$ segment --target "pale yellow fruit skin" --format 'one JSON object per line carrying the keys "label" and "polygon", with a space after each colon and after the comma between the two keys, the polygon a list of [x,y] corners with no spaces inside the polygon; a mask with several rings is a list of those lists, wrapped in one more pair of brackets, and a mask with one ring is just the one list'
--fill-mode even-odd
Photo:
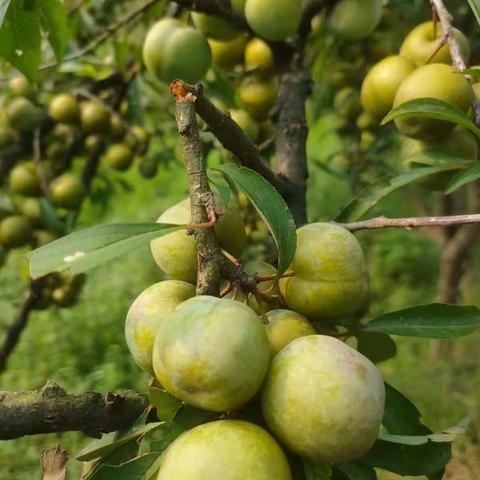
{"label": "pale yellow fruit skin", "polygon": [[80,109],[77,102],[76,98],[72,95],[66,94],[59,94],[54,97],[51,101],[49,107],[49,114],[52,118],[58,122],[68,124],[75,123],[78,121],[80,114]]}
{"label": "pale yellow fruit skin", "polygon": [[302,11],[302,0],[247,0],[245,6],[245,15],[249,25],[256,34],[268,40],[277,41],[284,40],[296,33],[301,23]]}
{"label": "pale yellow fruit skin", "polygon": [[358,40],[367,37],[373,32],[380,22],[382,15],[382,5],[381,0],[340,0],[335,6],[329,19],[329,24],[334,33],[339,36],[349,40]]}
{"label": "pale yellow fruit skin", "polygon": [[315,335],[316,331],[306,317],[294,311],[282,309],[269,311],[266,315],[268,322],[266,328],[269,338],[273,354],[275,355],[297,338],[309,335]]}
{"label": "pale yellow fruit skin", "polygon": [[342,342],[332,337],[317,335],[299,337],[274,357],[264,388],[261,401],[264,418],[270,430],[287,448],[300,455],[321,462],[347,462],[363,456],[377,439],[384,410],[385,398],[384,382],[377,368],[365,357]]}
{"label": "pale yellow fruit skin", "polygon": [[[453,67],[443,64],[429,64],[418,68],[403,81],[397,91],[394,102],[394,109],[408,101],[423,98],[433,98],[441,100],[454,106],[466,113],[470,106],[472,95],[472,88],[464,76],[454,71]],[[456,124],[440,120],[419,117],[414,115],[408,115],[395,119],[395,124],[400,132],[409,137],[428,141],[443,137],[453,129]]]}
{"label": "pale yellow fruit skin", "polygon": [[196,12],[192,12],[191,17],[194,25],[207,37],[217,40],[226,41],[231,40],[237,36],[240,32],[231,23],[217,16]]}
{"label": "pale yellow fruit skin", "polygon": [[[161,237],[151,242],[151,251],[154,259],[158,266],[172,278],[186,281],[195,282],[197,271],[197,250],[195,238],[191,235],[187,235],[186,230],[181,230]],[[234,256],[239,257],[245,247],[246,239],[245,230],[241,218],[233,209],[227,208],[225,214],[221,216],[215,228],[219,241],[223,247]],[[158,218],[157,223],[165,223],[179,225],[186,225],[191,223],[190,199],[186,199],[167,210]]]}
{"label": "pale yellow fruit skin", "polygon": [[82,103],[80,111],[82,129],[85,134],[105,134],[110,132],[111,120],[109,112],[101,105],[92,101]]}
{"label": "pale yellow fruit skin", "polygon": [[371,116],[379,120],[383,119],[392,108],[396,93],[401,83],[412,73],[415,68],[414,64],[408,59],[398,56],[389,56],[379,62],[371,68],[363,83],[361,93],[361,101],[364,108]]}
{"label": "pale yellow fruit skin", "polygon": [[325,223],[315,223],[304,226],[297,230],[297,250],[291,268],[295,276],[280,279],[280,289],[287,304],[291,309],[316,320],[337,318],[354,314],[362,309],[367,302],[368,290],[368,277],[364,255],[359,243],[351,233],[341,226]]}
{"label": "pale yellow fruit skin", "polygon": [[165,453],[157,479],[159,480],[291,480],[292,476],[286,456],[278,444],[265,430],[251,423],[237,420],[221,420],[198,426],[184,433],[171,444]]}
{"label": "pale yellow fruit skin", "polygon": [[247,37],[243,34],[241,34],[229,41],[220,41],[212,39],[208,39],[212,55],[212,63],[220,68],[227,70],[233,69],[237,65],[242,63]]}
{"label": "pale yellow fruit skin", "polygon": [[210,411],[223,412],[238,408],[250,400],[258,391],[263,381],[269,365],[271,353],[268,338],[261,320],[252,309],[239,302],[207,296],[199,296],[186,301],[177,307],[173,313],[166,317],[158,329],[153,354],[153,367],[157,379],[168,392],[188,404]]}
{"label": "pale yellow fruit skin", "polygon": [[187,282],[175,280],[167,280],[153,285],[144,290],[135,300],[131,306],[127,314],[125,326],[125,336],[128,347],[136,363],[144,370],[153,376],[154,372],[152,362],[152,355],[154,342],[157,331],[160,325],[164,320],[178,305],[186,300],[195,296],[195,287]]}
{"label": "pale yellow fruit skin", "polygon": [[246,79],[239,87],[238,96],[242,107],[249,113],[251,117],[258,121],[263,121],[267,119],[269,113],[275,102],[278,91],[278,86],[275,79],[273,79],[262,81]]}
{"label": "pale yellow fruit skin", "polygon": [[270,73],[274,66],[274,62],[272,50],[266,42],[259,38],[253,38],[247,45],[245,49],[245,66],[247,70],[259,70],[262,72]]}
{"label": "pale yellow fruit skin", "polygon": [[[432,20],[421,24],[414,28],[405,38],[400,50],[400,55],[411,60],[417,66],[421,66],[427,63],[442,63],[450,65],[452,62],[449,46],[445,45],[438,50],[439,45],[443,37],[443,32],[441,24],[437,22],[435,31]],[[470,57],[470,48],[469,41],[462,32],[454,28],[455,37],[459,45],[464,58],[467,63]]]}

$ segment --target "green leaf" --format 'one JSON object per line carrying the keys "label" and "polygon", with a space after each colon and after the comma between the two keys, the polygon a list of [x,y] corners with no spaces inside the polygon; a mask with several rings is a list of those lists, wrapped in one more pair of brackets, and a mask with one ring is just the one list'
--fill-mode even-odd
{"label": "green leaf", "polygon": [[107,460],[101,464],[97,470],[87,480],[127,480],[142,479],[152,466],[157,460],[160,455],[156,452],[148,453],[138,456],[118,465],[110,465]]}
{"label": "green leaf", "polygon": [[293,259],[296,249],[296,227],[291,213],[282,197],[272,185],[256,172],[245,167],[239,167],[232,164],[225,164],[216,168],[237,185],[246,195],[270,230],[278,249],[279,258],[277,274],[279,278],[287,269]]}
{"label": "green leaf", "polygon": [[395,356],[397,352],[396,344],[390,336],[384,334],[372,333],[359,333],[357,336],[357,347],[358,351],[367,357],[374,363],[379,363],[389,359]]}
{"label": "green leaf", "polygon": [[101,439],[93,442],[77,454],[75,458],[80,461],[90,461],[101,457],[105,457],[116,450],[130,442],[139,438],[150,432],[163,426],[164,422],[157,422],[144,425],[117,440],[115,432],[111,434],[103,435]]}
{"label": "green leaf", "polygon": [[408,115],[418,117],[427,117],[451,122],[466,128],[476,135],[480,137],[480,129],[474,123],[466,113],[450,104],[438,99],[430,98],[422,98],[405,102],[393,110],[383,119],[382,124],[383,125],[397,118]]}
{"label": "green leaf", "polygon": [[0,29],[0,56],[9,62],[26,76],[30,81],[35,82],[38,78],[38,69],[41,59],[41,40],[39,24],[36,11],[27,10],[23,8],[23,2],[19,1],[11,2]]}
{"label": "green leaf", "polygon": [[417,181],[439,173],[457,169],[465,167],[465,161],[462,162],[447,162],[439,166],[434,167],[416,168],[406,173],[396,177],[387,176],[375,182],[368,186],[352,199],[337,216],[335,220],[340,223],[345,223],[351,221],[358,221],[376,205],[381,200],[391,193]]}
{"label": "green leaf", "polygon": [[41,23],[43,28],[47,34],[49,42],[55,54],[56,59],[59,64],[62,60],[67,46],[69,35],[68,21],[66,9],[64,3],[60,0],[37,0]]}
{"label": "green leaf", "polygon": [[156,411],[158,419],[162,421],[170,421],[174,419],[177,413],[182,406],[182,402],[169,394],[164,390],[158,387],[153,386],[149,386],[148,392],[149,400],[152,405],[156,407]]}
{"label": "green leaf", "polygon": [[142,224],[113,224],[101,225],[85,229],[71,234],[33,251],[27,255],[30,261],[30,270],[32,278],[37,278],[51,272],[69,269],[74,273],[81,273],[134,250],[148,243],[156,238],[176,231],[184,227],[176,225],[151,223]]}
{"label": "green leaf", "polygon": [[376,480],[377,478],[376,473],[374,469],[356,462],[349,462],[351,463],[340,464],[334,465],[334,480]]}
{"label": "green leaf", "polygon": [[478,0],[467,0],[476,18],[478,23],[480,24],[480,1]]}
{"label": "green leaf", "polygon": [[8,10],[11,0],[0,0],[0,29],[2,25]]}
{"label": "green leaf", "polygon": [[383,415],[382,424],[389,433],[400,435],[421,435],[431,433],[431,431],[420,422],[421,414],[414,404],[401,393],[392,386],[385,382],[386,396],[384,417]]}
{"label": "green leaf", "polygon": [[459,188],[480,178],[480,163],[476,163],[467,169],[460,172],[456,175],[454,177],[449,184],[447,189],[445,193],[450,194],[459,189]]}
{"label": "green leaf", "polygon": [[328,464],[313,463],[312,461],[305,459],[303,461],[305,477],[306,480],[327,480],[331,479],[332,473],[332,467]]}
{"label": "green leaf", "polygon": [[360,331],[367,332],[372,332],[403,336],[418,337],[436,339],[455,339],[469,335],[480,329],[480,310],[473,306],[464,306],[441,304],[429,304],[412,307],[404,310],[388,313],[362,326]]}
{"label": "green leaf", "polygon": [[64,235],[66,230],[64,223],[59,217],[55,208],[51,202],[46,198],[40,198],[40,208],[42,223],[51,231],[60,236]]}
{"label": "green leaf", "polygon": [[372,448],[361,460],[362,463],[374,468],[381,468],[402,475],[427,475],[434,474],[445,468],[451,458],[451,443],[435,443],[431,442],[421,445],[414,446],[388,442],[383,440],[378,440]]}

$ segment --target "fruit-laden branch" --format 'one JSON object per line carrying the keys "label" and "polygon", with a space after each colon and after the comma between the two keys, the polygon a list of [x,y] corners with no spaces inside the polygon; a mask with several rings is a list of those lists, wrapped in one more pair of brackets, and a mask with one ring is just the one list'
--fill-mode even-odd
{"label": "fruit-laden branch", "polygon": [[36,391],[18,392],[0,392],[0,440],[14,439],[29,435],[74,431],[79,431],[91,437],[98,438],[103,434],[130,427],[148,406],[148,399],[146,395],[131,391],[102,393],[90,392],[79,395],[69,395],[61,387],[49,381],[42,389]]}
{"label": "fruit-laden branch", "polygon": [[458,225],[472,225],[480,223],[480,214],[467,214],[460,215],[433,217],[420,217],[398,218],[377,217],[363,221],[341,224],[342,226],[351,231],[380,229],[391,228],[400,228],[411,229],[427,227],[444,227]]}
{"label": "fruit-laden branch", "polygon": [[233,11],[229,0],[175,0],[175,2],[186,9],[201,12],[218,16],[230,22],[244,30],[250,31],[250,29],[244,18]]}
{"label": "fruit-laden branch", "polygon": [[279,176],[263,161],[257,148],[244,132],[240,126],[231,118],[229,114],[221,111],[204,96],[203,90],[203,86],[201,84],[194,86],[186,85],[187,90],[195,97],[195,108],[197,113],[205,122],[210,132],[219,140],[223,147],[233,153],[241,164],[255,171],[261,175],[273,185],[282,195],[286,195],[288,191],[288,184]]}
{"label": "fruit-laden branch", "polygon": [[23,331],[27,325],[30,314],[38,303],[40,299],[41,290],[45,281],[41,278],[31,282],[27,296],[23,302],[17,315],[13,322],[8,326],[2,346],[0,348],[0,372],[5,370],[9,356],[13,351],[18,342]]}

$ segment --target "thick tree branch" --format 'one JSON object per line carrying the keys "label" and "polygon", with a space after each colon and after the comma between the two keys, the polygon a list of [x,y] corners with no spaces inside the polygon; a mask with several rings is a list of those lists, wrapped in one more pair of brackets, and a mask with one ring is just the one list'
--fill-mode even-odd
{"label": "thick tree branch", "polygon": [[263,161],[257,148],[240,127],[228,114],[221,111],[206,98],[203,93],[203,86],[201,84],[194,86],[186,85],[187,90],[195,97],[195,108],[197,113],[205,122],[212,133],[226,149],[233,153],[241,164],[255,171],[261,175],[267,180],[283,195],[287,194],[289,187],[285,181],[272,171],[270,167]]}
{"label": "thick tree branch", "polygon": [[49,381],[42,389],[36,391],[18,392],[0,392],[0,440],[14,439],[29,435],[74,431],[80,431],[91,437],[98,438],[103,434],[131,426],[134,422],[148,406],[148,399],[146,395],[131,391],[103,393],[89,392],[79,395],[69,395],[61,387]]}
{"label": "thick tree branch", "polygon": [[219,295],[220,273],[220,266],[217,260],[219,249],[214,229],[216,218],[216,208],[214,196],[210,188],[202,152],[202,146],[196,119],[195,98],[185,87],[184,82],[177,80],[172,83],[171,89],[176,101],[176,118],[183,151],[183,155],[188,177],[192,219],[192,224],[197,226],[203,225],[199,228],[193,228],[197,244],[198,273],[197,278],[197,295]]}
{"label": "thick tree branch", "polygon": [[397,228],[412,229],[430,227],[445,227],[455,225],[471,225],[480,223],[480,214],[467,214],[460,215],[433,217],[421,217],[395,218],[379,217],[357,222],[342,224],[342,226],[351,231],[367,230],[391,228]]}

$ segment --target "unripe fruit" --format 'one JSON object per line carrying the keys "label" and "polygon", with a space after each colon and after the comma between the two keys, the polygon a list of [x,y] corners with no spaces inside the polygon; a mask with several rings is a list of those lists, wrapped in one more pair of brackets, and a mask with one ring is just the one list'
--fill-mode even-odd
{"label": "unripe fruit", "polygon": [[[441,100],[465,112],[469,109],[472,96],[472,89],[469,83],[463,75],[455,72],[451,66],[443,64],[430,64],[418,68],[401,83],[394,100],[394,109],[408,101],[421,98],[432,98]],[[406,136],[422,140],[430,140],[444,136],[454,128],[455,124],[445,121],[411,115],[395,118],[395,123],[399,131]]]}
{"label": "unripe fruit", "polygon": [[226,41],[231,40],[241,33],[229,22],[217,16],[192,11],[191,16],[194,25],[198,29],[207,37],[215,40]]}
{"label": "unripe fruit", "polygon": [[66,173],[54,179],[50,185],[50,196],[52,201],[55,206],[67,209],[71,209],[74,210],[79,208],[86,194],[86,190],[84,185],[80,178],[79,178],[74,175]]}
{"label": "unripe fruit", "polygon": [[125,135],[126,131],[126,128],[123,122],[122,118],[117,115],[112,115],[111,120],[110,133],[111,137],[115,140],[122,140]]}
{"label": "unripe fruit", "polygon": [[[194,236],[187,234],[186,230],[179,231],[163,236],[151,242],[151,251],[155,261],[160,268],[172,278],[192,282],[196,282],[197,266],[197,248]],[[227,208],[224,215],[220,217],[215,228],[220,243],[223,248],[238,258],[245,247],[246,239],[242,218],[232,208]],[[157,222],[178,225],[188,225],[191,221],[190,199],[186,199],[166,211],[158,218]]]}
{"label": "unripe fruit", "polygon": [[104,156],[104,160],[107,165],[113,169],[119,171],[125,171],[129,169],[133,162],[134,158],[131,150],[128,145],[121,143],[110,145],[106,151]]}
{"label": "unripe fruit", "polygon": [[7,217],[0,222],[0,244],[8,249],[22,246],[27,244],[31,240],[32,234],[32,225],[26,217],[18,215],[13,215],[8,217]]}
{"label": "unripe fruit", "polygon": [[35,230],[34,233],[34,238],[35,246],[38,248],[47,244],[50,243],[56,239],[55,235],[51,232],[47,230]]}
{"label": "unripe fruit", "polygon": [[81,123],[82,131],[86,134],[106,134],[110,132],[111,120],[109,112],[105,109],[103,105],[93,101],[86,101],[81,106]]}
{"label": "unripe fruit", "polygon": [[366,77],[363,83],[361,93],[361,101],[364,108],[371,116],[379,120],[383,119],[392,108],[396,93],[400,85],[415,69],[415,65],[408,59],[398,56],[391,56],[382,60],[372,67]]}
{"label": "unripe fruit", "polygon": [[234,109],[230,111],[231,117],[243,130],[250,139],[255,142],[257,139],[259,132],[259,128],[257,123],[252,119],[248,113],[243,110],[238,110]]}
{"label": "unripe fruit", "polygon": [[315,335],[316,331],[306,317],[294,311],[282,309],[269,311],[266,315],[268,322],[266,328],[269,338],[273,354],[275,355],[296,339],[308,335]]}
{"label": "unripe fruit", "polygon": [[218,67],[229,71],[242,62],[247,38],[245,35],[241,34],[229,41],[221,41],[210,39],[208,41],[211,49],[212,57],[212,63]]}
{"label": "unripe fruit", "polygon": [[0,149],[3,148],[7,147],[13,144],[16,140],[15,131],[8,127],[1,125],[0,126]]}
{"label": "unripe fruit", "polygon": [[268,44],[259,38],[253,38],[247,45],[245,49],[245,66],[247,71],[251,71],[254,70],[258,72],[271,73],[274,67],[274,60],[272,51]]}
{"label": "unripe fruit", "polygon": [[358,40],[367,37],[373,32],[380,22],[382,15],[382,4],[381,0],[340,0],[334,7],[329,20],[330,27],[335,34],[348,40]]}
{"label": "unripe fruit", "polygon": [[158,329],[160,325],[169,314],[181,303],[195,295],[195,287],[186,282],[174,280],[170,280],[157,283],[149,287],[140,294],[135,300],[131,306],[127,314],[125,326],[125,336],[128,347],[135,361],[140,367],[153,376],[154,374],[152,362],[152,355],[155,337]]}
{"label": "unripe fruit", "polygon": [[279,41],[284,40],[291,36],[295,35],[300,25],[302,16],[302,0],[247,0],[245,6],[245,14],[248,24],[257,35],[271,41]]}
{"label": "unripe fruit", "polygon": [[[362,112],[357,119],[356,124],[357,128],[361,130],[367,130],[372,129],[378,126],[378,122],[368,113],[366,112]],[[392,102],[393,104],[393,99]]]}
{"label": "unripe fruit", "polygon": [[75,96],[67,94],[59,94],[54,97],[50,102],[49,107],[49,115],[56,121],[60,123],[73,124],[77,122],[79,118],[80,114],[80,110]]}
{"label": "unripe fruit", "polygon": [[164,455],[157,480],[238,480],[291,480],[292,477],[287,459],[281,448],[267,432],[258,426],[248,422],[236,420],[221,420],[198,426],[184,433],[170,445]]}
{"label": "unripe fruit", "polygon": [[36,226],[40,224],[42,219],[42,214],[41,210],[40,201],[38,198],[22,198],[19,203],[18,208],[21,213],[27,218],[28,218],[31,223]]}
{"label": "unripe fruit", "polygon": [[35,166],[33,163],[23,163],[14,167],[10,173],[9,178],[9,187],[11,192],[15,194],[30,196],[36,195],[40,193],[40,179]]}
{"label": "unripe fruit", "polygon": [[222,412],[241,407],[257,393],[268,369],[271,354],[268,338],[261,320],[252,309],[241,303],[231,300],[205,296],[200,296],[188,300],[177,307],[160,325],[158,329],[153,352],[153,366],[157,379],[168,392],[188,404],[210,411]]}
{"label": "unripe fruit", "polygon": [[271,430],[282,443],[298,455],[320,462],[347,462],[363,456],[377,439],[384,410],[385,396],[384,382],[377,368],[364,356],[339,340],[328,336],[313,335],[300,338],[294,341],[273,358],[262,396],[262,408],[265,421]]}
{"label": "unripe fruit", "polygon": [[10,127],[21,132],[29,132],[34,130],[39,127],[43,115],[41,110],[29,100],[23,97],[19,97],[11,100],[7,105],[6,114],[7,120]]}
{"label": "unripe fruit", "polygon": [[351,315],[361,310],[366,305],[368,290],[368,279],[364,254],[358,241],[349,231],[337,225],[325,223],[314,223],[302,227],[297,230],[297,250],[291,266],[294,276],[280,279],[280,288],[288,306],[293,310],[315,319],[337,318]]}
{"label": "unripe fruit", "polygon": [[25,97],[30,96],[33,92],[33,88],[29,81],[28,81],[26,77],[22,76],[18,76],[13,78],[9,82],[9,89],[12,95],[16,96]]}
{"label": "unripe fruit", "polygon": [[349,121],[353,120],[361,110],[360,96],[358,90],[353,87],[344,87],[335,94],[334,101],[334,107],[337,113]]}
{"label": "unripe fruit", "polygon": [[[440,22],[436,22],[435,27],[433,21],[428,21],[417,26],[407,35],[400,49],[400,55],[411,60],[415,65],[420,66],[430,63],[442,63],[450,65],[452,62],[449,45],[446,44],[439,48],[444,37],[442,27]],[[465,61],[468,63],[470,56],[470,48],[469,41],[462,32],[454,28],[454,34]]]}
{"label": "unripe fruit", "polygon": [[239,87],[238,94],[239,100],[243,109],[247,111],[254,120],[262,121],[266,120],[270,111],[274,104],[277,96],[278,87],[275,79],[260,81],[256,79],[250,79],[246,78]]}
{"label": "unripe fruit", "polygon": [[68,287],[60,287],[53,290],[52,295],[52,299],[57,306],[62,307],[67,307],[72,306],[75,302],[75,296],[73,290],[67,286]]}
{"label": "unripe fruit", "polygon": [[150,179],[154,178],[157,175],[159,166],[159,159],[154,156],[148,156],[140,159],[138,166],[139,173],[143,178]]}
{"label": "unripe fruit", "polygon": [[233,11],[237,14],[243,16],[245,15],[245,6],[246,0],[230,0],[231,6]]}
{"label": "unripe fruit", "polygon": [[167,18],[158,22],[149,30],[143,46],[143,59],[148,70],[164,82],[169,83],[175,79],[181,79],[191,83],[196,83],[204,77],[211,64],[211,54],[209,45],[206,38],[201,32],[190,27],[185,27],[176,19]]}

